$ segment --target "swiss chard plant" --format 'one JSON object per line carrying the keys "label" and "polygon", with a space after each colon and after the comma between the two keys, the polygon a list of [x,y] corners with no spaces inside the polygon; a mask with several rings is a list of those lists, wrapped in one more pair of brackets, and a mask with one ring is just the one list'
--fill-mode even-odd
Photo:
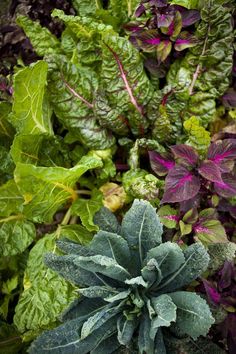
{"label": "swiss chard plant", "polygon": [[194,293],[184,291],[184,288],[204,272],[208,265],[209,257],[204,247],[200,244],[194,244],[183,251],[177,244],[167,242],[162,243],[162,226],[154,209],[148,202],[135,200],[130,210],[126,213],[120,226],[111,214],[106,216],[106,224],[103,216],[96,215],[96,221],[100,227],[100,231],[95,235],[91,243],[85,247],[66,241],[60,241],[57,246],[67,254],[63,256],[47,255],[45,260],[47,265],[77,286],[80,297],[63,315],[64,324],[53,330],[42,334],[30,347],[30,353],[113,353],[125,346],[130,353],[174,353],[165,346],[165,336],[173,336],[177,335],[189,336],[195,340],[201,335],[206,335],[214,321],[208,306],[203,298]]}

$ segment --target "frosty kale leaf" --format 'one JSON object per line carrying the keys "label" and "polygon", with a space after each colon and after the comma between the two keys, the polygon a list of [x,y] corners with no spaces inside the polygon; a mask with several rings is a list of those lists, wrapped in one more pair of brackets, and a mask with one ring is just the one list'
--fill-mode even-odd
{"label": "frosty kale leaf", "polygon": [[[81,295],[80,299],[64,314],[63,318],[66,322],[54,330],[45,332],[33,343],[30,349],[30,353],[93,353],[111,353],[125,347],[133,353],[155,353],[156,347],[162,353],[169,353],[165,347],[165,337],[167,332],[162,329],[168,329],[169,336],[180,332],[195,339],[202,335],[206,335],[214,321],[206,301],[196,294],[181,290],[201,274],[208,266],[209,257],[203,246],[199,244],[194,244],[183,251],[178,245],[170,242],[162,243],[162,226],[154,208],[148,202],[136,200],[124,217],[119,234],[102,230],[104,218],[110,212],[102,210],[100,226],[101,230],[96,234],[89,246],[83,246],[61,241],[59,247],[69,254],[58,257],[52,254],[46,255],[46,264],[61,275],[80,287],[79,291]],[[105,227],[107,231],[113,218],[109,217]],[[99,213],[95,219],[99,221]]]}

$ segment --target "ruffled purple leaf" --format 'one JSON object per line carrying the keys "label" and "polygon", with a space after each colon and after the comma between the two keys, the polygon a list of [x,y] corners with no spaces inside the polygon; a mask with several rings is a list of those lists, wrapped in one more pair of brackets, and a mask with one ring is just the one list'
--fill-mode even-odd
{"label": "ruffled purple leaf", "polygon": [[162,176],[166,175],[169,171],[170,170],[175,166],[175,162],[171,155],[168,153],[159,154],[158,152],[154,151],[149,151],[149,156],[151,167],[151,168],[157,175]]}
{"label": "ruffled purple leaf", "polygon": [[166,60],[170,53],[172,48],[172,42],[169,40],[162,40],[160,44],[156,47],[156,52],[158,61],[160,62],[164,62]]}
{"label": "ruffled purple leaf", "polygon": [[203,161],[198,169],[199,174],[206,179],[212,182],[223,182],[221,176],[221,172],[219,166],[214,163],[214,162],[210,160],[206,160],[204,161]]}
{"label": "ruffled purple leaf", "polygon": [[223,104],[226,108],[235,108],[236,106],[236,91],[232,88],[230,88],[222,97],[221,99]]}
{"label": "ruffled purple leaf", "polygon": [[196,176],[183,165],[178,165],[171,169],[168,174],[165,181],[165,189],[163,197],[161,203],[170,203],[181,202],[193,198],[199,192],[200,188],[200,179]]}
{"label": "ruffled purple leaf", "polygon": [[200,20],[200,12],[197,10],[186,10],[185,8],[185,11],[181,11],[182,23],[182,27],[186,27],[191,25],[195,23]]}
{"label": "ruffled purple leaf", "polygon": [[176,39],[174,47],[176,51],[181,51],[188,48],[193,47],[198,43],[197,38],[192,35],[188,32],[184,31],[185,32],[181,32],[177,39]]}
{"label": "ruffled purple leaf", "polygon": [[143,31],[143,26],[140,26],[140,23],[136,22],[131,22],[126,24],[122,27],[126,30],[130,32],[136,33],[137,32]]}
{"label": "ruffled purple leaf", "polygon": [[211,144],[208,150],[208,156],[207,154],[208,159],[212,161],[220,166],[222,171],[225,171],[226,167],[230,168],[229,167],[229,163],[227,166],[226,162],[230,160],[235,160],[236,158],[236,139],[225,139],[225,140],[217,142]]}
{"label": "ruffled purple leaf", "polygon": [[157,13],[157,27],[159,28],[163,27],[168,28],[174,20],[174,15],[172,14],[163,14],[159,13],[158,15]]}
{"label": "ruffled purple leaf", "polygon": [[204,287],[208,298],[210,302],[216,305],[220,304],[221,296],[221,295],[213,285],[208,281],[204,279],[203,282]]}
{"label": "ruffled purple leaf", "polygon": [[195,166],[198,160],[198,154],[195,149],[187,145],[183,144],[179,144],[171,147],[171,150],[175,157],[175,158],[180,159],[181,159],[181,162],[189,166]]}
{"label": "ruffled purple leaf", "polygon": [[222,197],[227,198],[228,198],[232,197],[236,195],[236,176],[235,176],[231,174],[223,174],[221,175],[222,179],[222,182],[215,182],[214,185],[215,192]]}

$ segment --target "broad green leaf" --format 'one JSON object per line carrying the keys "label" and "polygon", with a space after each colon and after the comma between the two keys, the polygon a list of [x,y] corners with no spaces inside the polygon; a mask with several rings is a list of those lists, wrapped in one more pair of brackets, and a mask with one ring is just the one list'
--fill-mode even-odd
{"label": "broad green leaf", "polygon": [[115,216],[108,208],[102,207],[99,211],[95,213],[93,221],[98,226],[100,230],[111,232],[119,234],[120,229],[120,225],[119,225],[117,220]]}
{"label": "broad green leaf", "polygon": [[103,194],[95,188],[92,192],[91,197],[90,199],[84,199],[80,198],[75,201],[72,205],[71,210],[72,214],[80,217],[82,224],[88,231],[96,231],[98,230],[98,226],[94,225],[93,218],[96,212],[100,211],[99,210],[103,205]]}
{"label": "broad green leaf", "polygon": [[[136,263],[136,268],[141,266],[146,256],[148,251],[162,242],[162,224],[161,224],[154,208],[148,202],[140,200],[135,200],[132,206],[126,214],[122,222],[122,236],[127,240],[131,253],[132,263]],[[139,269],[134,269],[133,271],[137,272]]]}
{"label": "broad green leaf", "polygon": [[120,236],[114,233],[109,232],[105,231],[99,231],[94,237],[91,243],[90,244],[90,248],[94,253],[103,255],[109,257],[113,259],[119,264],[123,266],[124,268],[129,269],[130,255],[130,251],[128,245],[128,243]]}
{"label": "broad green leaf", "polygon": [[169,295],[164,294],[156,297],[153,297],[151,300],[152,305],[156,313],[156,316],[152,318],[151,328],[150,332],[150,336],[154,341],[156,334],[156,333],[159,327],[168,327],[172,324],[170,323],[176,321],[176,311],[177,307],[176,306]]}
{"label": "broad green leaf", "polygon": [[9,180],[8,182],[0,187],[0,216],[5,217],[7,217],[14,213],[22,212],[23,208],[23,204],[24,200],[18,189],[14,180]]}
{"label": "broad green leaf", "polygon": [[103,298],[103,299],[110,296],[115,296],[120,293],[117,290],[116,293],[113,289],[109,289],[109,287],[105,286],[91,286],[87,288],[81,288],[79,289],[79,293],[87,297],[88,298]]}
{"label": "broad green leaf", "polygon": [[140,2],[139,0],[110,0],[108,8],[113,16],[119,19],[119,21],[120,25],[126,22],[128,22],[128,19],[134,15],[134,13]]}
{"label": "broad green leaf", "polygon": [[202,154],[206,153],[211,141],[210,134],[206,129],[201,126],[200,121],[198,118],[193,116],[185,121],[184,124],[184,128],[188,136],[188,140],[187,140],[186,144],[191,146],[195,148],[198,152]]}
{"label": "broad green leaf", "polygon": [[27,37],[29,38],[32,45],[35,51],[39,56],[43,56],[47,54],[51,54],[56,52],[60,52],[60,43],[56,37],[45,27],[42,27],[39,22],[31,20],[29,17],[18,15],[16,22],[24,31]]}
{"label": "broad green leaf", "polygon": [[25,219],[25,217],[21,214],[16,215],[12,215],[5,218],[0,218],[0,254],[3,256],[12,256],[23,252],[33,241],[35,237],[35,228],[33,224]]}
{"label": "broad green leaf", "polygon": [[114,139],[105,128],[100,127],[93,111],[94,106],[93,101],[93,94],[96,90],[98,86],[97,77],[94,71],[68,62],[67,58],[62,56],[49,56],[47,60],[49,64],[48,85],[49,98],[55,113],[64,128],[68,129],[78,141],[92,149],[105,149],[111,147],[114,143]]}
{"label": "broad green leaf", "polygon": [[75,9],[80,16],[93,16],[96,14],[96,10],[100,9],[102,8],[101,1],[99,0],[73,0],[72,2]]}
{"label": "broad green leaf", "polygon": [[116,335],[111,335],[111,336],[104,340],[95,347],[90,353],[91,354],[98,354],[102,353],[105,354],[115,353],[117,349],[121,348],[120,347],[120,344],[117,339],[117,335],[115,334]]}
{"label": "broad green leaf", "polygon": [[11,123],[16,129],[18,133],[35,135],[43,133],[52,134],[52,126],[49,117],[43,114],[43,101],[47,75],[47,63],[43,61],[38,61],[32,65],[18,71],[14,76],[14,83],[13,85],[14,89],[13,112],[11,116]]}
{"label": "broad green leaf", "polygon": [[10,152],[13,160],[15,164],[19,162],[28,164],[37,165],[38,165],[39,159],[38,155],[40,150],[43,139],[43,135],[42,134],[34,135],[27,134],[29,135],[27,135],[20,134],[15,136]]}
{"label": "broad green leaf", "polygon": [[10,124],[8,120],[11,112],[12,108],[11,104],[8,102],[0,102],[0,129],[1,145],[3,145],[7,147],[9,146],[14,136],[15,131],[11,124]]}
{"label": "broad green leaf", "polygon": [[55,212],[69,200],[76,200],[77,195],[73,187],[81,175],[90,169],[102,166],[101,163],[98,159],[84,156],[77,165],[70,169],[66,169],[61,167],[37,167],[30,164],[24,164],[18,163],[14,174],[16,183],[25,200],[24,212],[27,218],[36,222],[51,222],[52,219]]}
{"label": "broad green leaf", "polygon": [[180,265],[177,271],[170,275],[165,279],[161,283],[158,287],[158,293],[169,293],[189,284],[198,277],[202,273],[206,270],[209,262],[209,256],[206,250],[203,245],[197,243],[190,246],[183,251],[185,259],[184,263]]}
{"label": "broad green leaf", "polygon": [[198,295],[194,293],[180,291],[173,293],[169,294],[172,300],[177,307],[177,317],[175,326],[179,328],[181,332],[183,332],[189,335],[195,340],[201,335],[206,336],[211,326],[214,322],[214,319],[205,300]]}
{"label": "broad green leaf", "polygon": [[90,272],[94,273],[98,272],[111,278],[112,279],[119,280],[124,282],[127,279],[131,278],[131,277],[128,271],[117,263],[114,259],[107,257],[108,256],[94,255],[96,256],[92,256],[86,257],[80,256],[75,259],[74,263],[80,267]]}
{"label": "broad green leaf", "polygon": [[12,176],[15,166],[9,153],[8,149],[5,147],[0,145],[0,161],[1,159],[0,171],[4,176],[5,174],[5,179],[7,180],[10,178],[12,178]]}
{"label": "broad green leaf", "polygon": [[53,271],[47,268],[44,262],[44,254],[49,251],[56,252],[56,240],[61,237],[65,228],[60,226],[55,233],[47,235],[40,239],[30,252],[24,279],[24,290],[21,295],[15,311],[14,322],[18,329],[22,333],[31,330],[36,330],[41,329],[54,323],[59,315],[76,296],[73,286],[67,282]]}

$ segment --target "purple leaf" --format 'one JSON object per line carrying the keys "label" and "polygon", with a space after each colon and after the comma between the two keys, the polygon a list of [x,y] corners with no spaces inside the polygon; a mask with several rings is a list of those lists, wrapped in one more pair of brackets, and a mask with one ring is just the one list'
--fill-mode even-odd
{"label": "purple leaf", "polygon": [[182,21],[182,27],[186,27],[191,25],[195,23],[200,20],[200,14],[198,10],[184,10],[186,11],[181,11]]}
{"label": "purple leaf", "polygon": [[236,107],[236,91],[232,88],[230,88],[222,97],[221,99],[223,104],[226,108],[232,108]]}
{"label": "purple leaf", "polygon": [[212,286],[210,282],[204,279],[203,282],[205,290],[209,300],[216,305],[220,303],[221,297],[220,293],[218,292],[216,288]]}
{"label": "purple leaf", "polygon": [[236,194],[236,178],[234,175],[230,174],[222,174],[222,182],[215,182],[214,184],[215,192],[219,195],[225,198],[229,198],[235,196]]}
{"label": "purple leaf", "polygon": [[183,144],[179,144],[171,147],[171,151],[172,151],[175,157],[181,159],[181,162],[185,163],[190,166],[195,166],[198,160],[198,155],[196,151],[191,147],[187,145]]}
{"label": "purple leaf", "polygon": [[192,35],[188,32],[184,31],[185,32],[181,32],[177,39],[176,39],[174,47],[176,51],[181,51],[188,48],[193,47],[198,43],[197,38]]}
{"label": "purple leaf", "polygon": [[162,40],[160,44],[157,46],[156,50],[157,58],[159,62],[164,62],[167,58],[171,51],[172,47],[172,42],[169,40]]}
{"label": "purple leaf", "polygon": [[192,198],[199,192],[200,188],[200,181],[198,177],[188,170],[185,166],[179,165],[171,169],[168,174],[165,181],[165,189],[163,197],[161,203],[170,203],[181,202]]}
{"label": "purple leaf", "polygon": [[146,14],[146,9],[144,5],[142,4],[139,6],[138,7],[135,12],[135,16],[138,17],[143,16],[141,15]]}
{"label": "purple leaf", "polygon": [[149,151],[149,157],[152,170],[158,175],[161,176],[163,176],[167,174],[169,170],[171,170],[175,165],[175,163],[171,155],[167,153],[160,154],[155,151]]}
{"label": "purple leaf", "polygon": [[221,274],[220,280],[218,284],[220,290],[222,290],[228,288],[231,284],[233,279],[234,279],[236,271],[235,272],[234,262],[225,261],[224,265],[221,271],[220,272],[220,276]]}
{"label": "purple leaf", "polygon": [[170,14],[157,14],[157,26],[158,28],[163,27],[169,27],[173,21],[174,19],[174,15]]}
{"label": "purple leaf", "polygon": [[225,139],[225,140],[217,142],[211,144],[208,150],[208,159],[214,162],[219,165],[222,165],[222,169],[224,166],[225,161],[231,160],[235,160],[236,158],[236,139]]}
{"label": "purple leaf", "polygon": [[223,182],[221,176],[221,172],[219,166],[217,166],[214,162],[209,160],[204,160],[206,161],[203,161],[198,169],[199,174],[206,179],[212,182]]}

